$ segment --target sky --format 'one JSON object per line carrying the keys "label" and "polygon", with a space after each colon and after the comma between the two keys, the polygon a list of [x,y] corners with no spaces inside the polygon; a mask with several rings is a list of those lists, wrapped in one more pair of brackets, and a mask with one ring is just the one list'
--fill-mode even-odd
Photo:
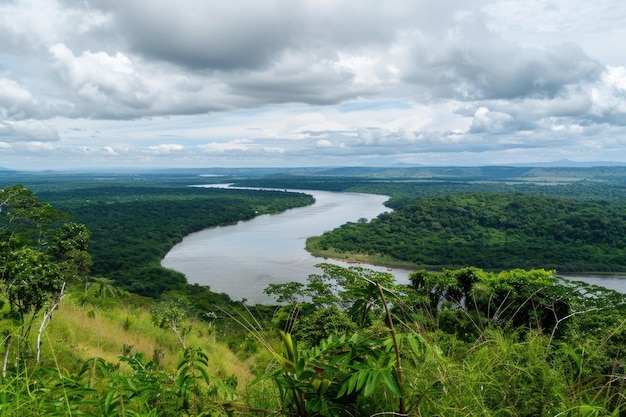
{"label": "sky", "polygon": [[410,165],[499,165],[567,160],[626,162],[626,0],[203,0],[0,0],[0,167],[23,170],[99,168],[381,166]]}

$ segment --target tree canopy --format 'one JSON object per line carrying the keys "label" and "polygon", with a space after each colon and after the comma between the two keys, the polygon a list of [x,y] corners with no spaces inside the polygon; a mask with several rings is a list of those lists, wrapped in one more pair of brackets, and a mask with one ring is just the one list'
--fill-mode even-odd
{"label": "tree canopy", "polygon": [[560,272],[609,272],[626,271],[626,208],[623,204],[516,193],[458,193],[423,199],[392,212],[383,214],[368,223],[348,223],[313,240],[308,244],[317,255],[325,255],[328,250],[383,255],[412,264],[417,268],[437,269],[443,267],[456,268],[469,265],[487,269],[534,268],[556,269]]}

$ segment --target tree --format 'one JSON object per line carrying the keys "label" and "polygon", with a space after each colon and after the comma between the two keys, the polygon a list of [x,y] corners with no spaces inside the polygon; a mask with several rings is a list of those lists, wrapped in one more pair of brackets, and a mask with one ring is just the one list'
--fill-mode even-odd
{"label": "tree", "polygon": [[123,292],[118,288],[114,284],[114,280],[102,277],[93,277],[87,281],[85,286],[86,290],[86,299],[88,295],[87,292],[88,290],[94,298],[115,298],[120,296]]}
{"label": "tree", "polygon": [[29,324],[22,329],[22,336],[27,337],[33,319],[54,293],[58,293],[62,286],[62,281],[58,266],[44,253],[25,247],[11,252],[6,256],[2,274],[5,286],[4,290],[9,302],[11,310],[18,313],[23,324],[27,324],[27,316],[31,316]]}
{"label": "tree", "polygon": [[18,247],[35,243],[41,246],[46,245],[47,230],[55,222],[63,219],[64,215],[47,203],[40,202],[36,196],[28,189],[20,185],[16,185],[0,190],[0,230],[3,235],[2,242],[4,247]]}
{"label": "tree", "polygon": [[353,334],[358,330],[358,326],[343,312],[333,306],[315,310],[311,314],[303,316],[294,329],[294,335],[308,346],[316,346],[324,339],[333,334]]}
{"label": "tree", "polygon": [[316,304],[323,300],[325,305],[335,305],[346,312],[357,325],[362,326],[371,324],[374,319],[382,319],[384,311],[379,298],[378,284],[387,287],[394,287],[394,278],[392,274],[385,272],[380,272],[361,267],[352,267],[346,268],[333,264],[323,263],[316,266],[323,270],[323,275],[310,275],[309,280],[308,293]]}
{"label": "tree", "polygon": [[[264,290],[267,295],[274,295],[279,303],[288,303],[279,312],[284,315],[287,310],[300,311],[305,311],[322,309],[324,313],[341,322],[340,328],[348,330],[352,327],[345,322],[344,318],[348,318],[356,325],[361,327],[368,326],[377,320],[384,320],[385,312],[380,300],[379,285],[407,297],[410,289],[394,285],[394,276],[386,272],[380,272],[361,267],[345,267],[328,263],[315,265],[322,270],[321,274],[310,274],[305,284],[294,282],[279,284],[271,284]],[[318,340],[327,336],[332,333],[333,325],[319,327],[314,339]],[[289,312],[286,329],[291,330],[293,326],[291,322],[296,315]],[[305,328],[311,326],[310,319],[303,319]],[[321,311],[313,316],[323,321],[323,316],[318,317]],[[342,313],[339,318],[336,313]]]}
{"label": "tree", "polygon": [[269,284],[267,288],[263,289],[265,294],[275,297],[276,302],[283,304],[283,303],[290,304],[295,304],[303,299],[305,295],[304,284],[296,282],[290,282],[286,283],[275,283]]}
{"label": "tree", "polygon": [[88,244],[91,234],[85,225],[73,222],[69,222],[64,224],[56,230],[49,252],[55,261],[59,264],[65,280],[69,282],[79,282],[86,278],[89,273],[92,262],[88,252]]}
{"label": "tree", "polygon": [[[84,225],[73,223],[66,223],[67,216],[47,203],[40,202],[31,191],[19,185],[0,190],[0,269],[1,291],[8,301],[11,310],[19,319],[20,354],[24,357],[27,352],[27,339],[35,319],[42,309],[47,306],[40,328],[39,339],[52,311],[56,308],[61,300],[65,283],[83,278],[88,274],[91,263],[87,248],[87,244],[90,234]],[[5,370],[9,345],[7,342],[5,356]]]}
{"label": "tree", "polygon": [[190,326],[185,324],[190,308],[189,302],[185,299],[174,295],[167,294],[162,297],[161,301],[152,311],[152,319],[154,324],[161,328],[168,328],[174,332],[182,348],[186,349],[185,337],[191,330]]}
{"label": "tree", "polygon": [[[518,269],[496,273],[483,271],[477,268],[463,268],[456,270],[444,270],[440,273],[423,271],[416,271],[409,275],[412,287],[421,297],[422,302],[417,306],[423,308],[434,318],[445,324],[443,329],[459,334],[460,331],[471,332],[465,325],[461,325],[459,319],[480,330],[489,325],[514,328],[534,328],[549,332],[556,326],[559,320],[569,314],[573,295],[559,280],[552,271],[541,269],[526,270]],[[464,317],[472,318],[469,323]]]}

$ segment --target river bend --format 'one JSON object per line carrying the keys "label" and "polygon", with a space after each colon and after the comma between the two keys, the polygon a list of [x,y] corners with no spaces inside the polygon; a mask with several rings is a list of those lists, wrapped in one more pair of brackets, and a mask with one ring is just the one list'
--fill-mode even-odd
{"label": "river bend", "polygon": [[[316,236],[349,222],[355,222],[362,218],[371,219],[386,211],[391,211],[383,204],[389,197],[375,194],[333,192],[310,190],[291,190],[311,194],[315,199],[315,203],[309,206],[291,209],[278,214],[264,215],[232,225],[209,228],[185,237],[182,242],[173,247],[161,262],[164,267],[184,273],[189,283],[209,286],[213,292],[225,292],[235,300],[246,299],[249,304],[274,302],[262,292],[269,284],[294,281],[305,282],[309,274],[321,272],[315,265],[321,262],[331,262],[348,266],[344,263],[313,257],[305,249],[306,238]],[[408,282],[408,271],[394,270],[397,282]],[[385,272],[387,268],[367,266]]]}

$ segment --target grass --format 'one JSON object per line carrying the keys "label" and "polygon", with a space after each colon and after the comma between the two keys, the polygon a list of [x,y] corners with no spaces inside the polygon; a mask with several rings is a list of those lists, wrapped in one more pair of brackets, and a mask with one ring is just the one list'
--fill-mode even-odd
{"label": "grass", "polygon": [[420,269],[426,267],[423,265],[418,265],[410,262],[402,261],[387,255],[379,254],[371,254],[355,252],[350,252],[342,251],[331,248],[324,250],[319,245],[320,236],[306,238],[306,250],[312,255],[316,257],[322,257],[328,259],[332,259],[349,263],[362,263],[372,265],[382,266],[391,268],[412,269]]}
{"label": "grass", "polygon": [[[68,297],[63,302],[46,329],[43,337],[44,345],[42,349],[42,366],[53,365],[57,361],[70,372],[75,372],[87,359],[99,357],[110,363],[125,367],[125,363],[118,360],[124,354],[143,353],[146,360],[152,360],[157,356],[160,365],[166,369],[175,369],[182,351],[180,344],[172,331],[154,326],[149,308],[129,305],[122,302],[106,307],[97,307],[87,304],[81,305],[75,297]],[[234,376],[242,386],[255,378],[252,371],[257,365],[258,358],[253,355],[244,361],[240,360],[228,347],[213,334],[213,329],[207,323],[191,320],[187,324],[192,328],[186,338],[186,346],[197,346],[202,348],[209,358],[210,374],[223,378]]]}

